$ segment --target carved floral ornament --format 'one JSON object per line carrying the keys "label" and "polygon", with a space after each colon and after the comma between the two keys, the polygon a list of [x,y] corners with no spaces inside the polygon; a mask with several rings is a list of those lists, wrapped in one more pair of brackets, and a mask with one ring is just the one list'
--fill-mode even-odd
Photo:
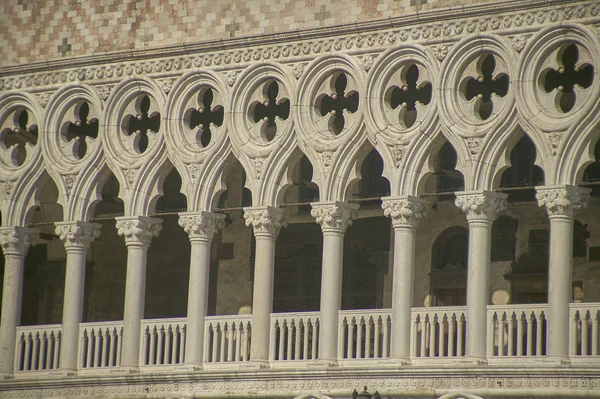
{"label": "carved floral ornament", "polygon": [[548,187],[537,189],[536,197],[539,206],[545,208],[546,211],[549,217],[558,216],[564,216],[573,217],[578,210],[588,205],[590,197],[590,189],[582,188],[571,186],[558,186],[556,187]]}
{"label": "carved floral ornament", "polygon": [[178,223],[190,237],[191,240],[198,239],[212,240],[215,232],[224,228],[225,226],[225,215],[206,212],[199,212],[201,213],[189,214],[181,214]]}
{"label": "carved floral ornament", "polygon": [[64,243],[66,248],[89,248],[91,242],[100,236],[100,230],[101,226],[100,224],[85,222],[61,222],[56,224],[55,232]]}
{"label": "carved floral ornament", "polygon": [[394,227],[401,227],[416,228],[422,218],[426,216],[431,206],[429,203],[416,197],[397,198],[389,197],[383,199],[382,206],[385,216],[391,218]]}
{"label": "carved floral ornament", "polygon": [[245,208],[244,211],[245,224],[252,227],[254,232],[255,237],[267,237],[275,240],[279,234],[281,227],[286,227],[288,223],[285,217],[282,209],[273,207],[264,207],[262,208]]}
{"label": "carved floral ornament", "polygon": [[140,216],[141,217],[122,217],[116,218],[116,227],[120,236],[124,236],[127,245],[136,245],[149,246],[153,237],[157,237],[162,229],[162,220],[160,219]]}
{"label": "carved floral ornament", "polygon": [[321,227],[324,233],[329,232],[344,233],[358,215],[358,204],[353,204],[338,202],[333,202],[331,203],[322,203],[314,204],[311,211],[311,215]]}
{"label": "carved floral ornament", "polygon": [[457,193],[455,203],[466,215],[469,222],[484,222],[491,223],[495,220],[499,213],[503,211],[507,207],[506,194],[486,191],[469,193],[470,192]]}
{"label": "carved floral ornament", "polygon": [[22,227],[2,227],[0,230],[0,243],[4,256],[10,255],[15,256],[25,256],[30,246],[36,245],[39,240],[39,231],[40,230]]}

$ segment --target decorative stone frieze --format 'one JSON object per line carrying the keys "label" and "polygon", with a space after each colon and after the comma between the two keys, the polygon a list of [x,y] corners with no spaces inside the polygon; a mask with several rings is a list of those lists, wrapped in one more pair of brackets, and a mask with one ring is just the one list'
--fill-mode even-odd
{"label": "decorative stone frieze", "polygon": [[75,221],[73,222],[59,222],[55,223],[55,232],[64,243],[67,250],[72,248],[87,249],[94,240],[100,236],[101,224],[79,221]]}
{"label": "decorative stone frieze", "polygon": [[157,237],[162,228],[162,220],[160,219],[143,216],[138,216],[136,217],[120,217],[116,218],[116,226],[119,235],[125,238],[126,245],[138,245],[149,246],[153,237]]}
{"label": "decorative stone frieze", "polygon": [[352,225],[353,220],[357,217],[359,205],[342,202],[321,202],[319,203],[312,203],[311,215],[321,227],[324,233],[328,232],[345,233],[348,227]]}
{"label": "decorative stone frieze", "polygon": [[426,216],[431,206],[428,202],[420,198],[412,196],[408,196],[406,197],[388,197],[382,198],[382,207],[385,216],[391,218],[393,227],[396,228],[409,228],[413,229],[417,227],[421,219]]}
{"label": "decorative stone frieze", "polygon": [[215,232],[225,227],[225,215],[221,214],[206,212],[191,212],[187,213],[181,213],[179,219],[178,223],[190,237],[190,240],[212,240]]}
{"label": "decorative stone frieze", "polygon": [[549,217],[558,216],[564,216],[573,217],[578,210],[586,206],[590,198],[590,189],[567,185],[559,186],[536,187],[536,196],[539,206],[545,208]]}
{"label": "decorative stone frieze", "polygon": [[39,240],[39,230],[25,227],[2,227],[0,230],[0,243],[4,256],[25,256],[30,246],[36,245]]}
{"label": "decorative stone frieze", "polygon": [[287,220],[286,220],[282,209],[273,207],[258,207],[256,208],[244,208],[244,217],[246,226],[251,226],[253,229],[255,237],[266,237],[271,239],[275,239],[278,237],[280,229],[287,226]]}
{"label": "decorative stone frieze", "polygon": [[495,220],[499,213],[506,209],[507,205],[506,198],[507,198],[507,194],[488,191],[479,191],[477,192],[464,192],[456,193],[456,197],[455,204],[466,214],[468,222],[486,222],[491,223]]}

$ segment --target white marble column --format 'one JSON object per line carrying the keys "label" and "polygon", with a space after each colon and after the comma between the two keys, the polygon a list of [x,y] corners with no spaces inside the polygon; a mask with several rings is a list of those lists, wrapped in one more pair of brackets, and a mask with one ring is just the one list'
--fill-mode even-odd
{"label": "white marble column", "polygon": [[134,371],[139,367],[141,321],[144,316],[146,272],[147,251],[153,237],[157,237],[162,228],[162,219],[140,216],[136,217],[122,217],[116,218],[116,225],[119,235],[124,236],[128,252],[124,310],[123,341],[121,359],[121,366]]}
{"label": "white marble column", "polygon": [[476,362],[486,362],[487,314],[487,309],[490,295],[489,291],[491,258],[491,231],[492,225],[498,214],[506,208],[506,194],[489,191],[457,192],[456,205],[466,213],[469,226],[467,293],[466,340],[466,356]]}
{"label": "white marble column", "polygon": [[209,278],[211,243],[215,232],[225,226],[225,215],[207,212],[188,212],[180,214],[179,224],[189,236],[191,244],[190,269],[187,315],[187,323],[185,357],[185,364],[197,369],[201,369],[204,359],[204,340],[205,318],[207,314],[209,283]]}
{"label": "white marble column", "polygon": [[388,197],[382,198],[382,207],[384,211],[384,215],[391,218],[394,230],[393,267],[392,307],[391,318],[392,322],[391,337],[391,359],[400,362],[410,362],[411,322],[411,310],[413,302],[415,257],[415,242],[416,230],[419,222],[426,214],[430,204],[417,197],[408,196],[406,197]]}
{"label": "white marble column", "polygon": [[0,242],[5,260],[5,266],[2,301],[2,312],[0,322],[0,375],[10,376],[13,372],[15,353],[16,328],[20,323],[22,299],[24,260],[30,246],[36,244],[39,238],[39,230],[22,227],[2,227],[0,231]]}
{"label": "white marble column", "polygon": [[577,210],[586,205],[589,199],[589,189],[565,185],[560,186],[536,187],[538,205],[544,207],[548,215],[550,222],[549,265],[548,276],[548,305],[547,324],[547,356],[556,359],[567,359],[569,354],[569,304],[572,298],[572,249],[574,216]]}
{"label": "white marble column", "polygon": [[67,256],[66,266],[62,324],[62,333],[61,346],[60,369],[70,372],[75,372],[77,368],[79,333],[79,325],[82,321],[84,300],[86,261],[87,251],[92,241],[100,235],[100,229],[101,225],[93,223],[77,221],[55,223],[56,227],[55,232],[64,243]]}
{"label": "white marble column", "polygon": [[268,365],[270,330],[270,316],[272,311],[275,256],[275,243],[281,227],[287,226],[287,222],[284,217],[282,209],[273,207],[255,207],[251,208],[244,208],[244,217],[247,226],[252,226],[254,233],[256,244],[252,312],[252,334],[250,360],[257,365],[264,366]]}
{"label": "white marble column", "polygon": [[311,214],[321,226],[323,234],[322,278],[321,285],[319,337],[319,361],[329,364],[336,364],[338,356],[338,330],[339,312],[341,308],[342,290],[343,250],[344,234],[357,215],[358,205],[341,202],[320,202],[311,204],[312,208]]}

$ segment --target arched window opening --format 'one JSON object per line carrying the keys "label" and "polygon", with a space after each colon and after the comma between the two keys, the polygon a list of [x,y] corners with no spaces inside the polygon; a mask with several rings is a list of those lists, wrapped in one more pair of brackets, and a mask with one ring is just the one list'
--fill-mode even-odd
{"label": "arched window opening", "polygon": [[584,171],[583,180],[584,183],[588,183],[587,185],[591,190],[590,197],[600,197],[600,140],[595,144],[594,154],[595,160],[592,164],[588,165]]}
{"label": "arched window opening", "polygon": [[156,213],[175,212],[182,212],[187,210],[187,201],[185,195],[181,193],[182,180],[180,175],[174,167],[173,169],[166,178],[163,184],[163,195],[157,200],[156,207]]}
{"label": "arched window opening", "polygon": [[434,172],[427,180],[424,191],[430,194],[436,194],[438,201],[445,201],[454,200],[455,196],[455,192],[464,190],[464,178],[461,172],[456,169],[458,156],[453,146],[447,141],[440,149],[434,161]]}
{"label": "arched window opening", "polygon": [[105,182],[101,192],[101,201],[95,206],[94,213],[94,219],[112,216],[123,216],[124,212],[124,205],[123,200],[119,198],[120,185],[114,174],[111,174]]}
{"label": "arched window opening", "polygon": [[309,214],[311,209],[310,203],[319,200],[319,189],[316,184],[312,182],[313,174],[313,167],[310,161],[304,154],[295,165],[292,171],[292,185],[285,190],[284,203],[289,204],[300,203],[297,208],[297,212],[303,214]]}
{"label": "arched window opening", "polygon": [[383,175],[384,162],[379,153],[373,148],[367,155],[363,161],[361,167],[361,178],[358,182],[358,194],[354,194],[356,198],[361,200],[361,208],[372,207],[381,207],[381,202],[380,197],[390,196],[390,186],[389,182]]}
{"label": "arched window opening", "polygon": [[510,158],[511,166],[503,172],[500,184],[500,188],[507,188],[508,198],[508,202],[516,202],[535,201],[535,186],[544,185],[544,172],[539,166],[535,165],[536,155],[536,150],[533,141],[525,134],[517,143],[511,152]]}
{"label": "arched window opening", "polygon": [[492,226],[491,255],[491,261],[515,261],[517,241],[517,236],[516,236],[519,224],[518,220],[508,216],[499,216],[494,222]]}
{"label": "arched window opening", "polygon": [[440,233],[433,244],[432,251],[430,282],[430,292],[433,298],[433,306],[461,306],[466,305],[466,285],[468,258],[468,229],[461,226],[453,226]]}
{"label": "arched window opening", "polygon": [[588,225],[584,224],[575,219],[573,229],[573,258],[587,258],[588,250],[588,246],[587,241],[591,236],[591,235],[588,229]]}

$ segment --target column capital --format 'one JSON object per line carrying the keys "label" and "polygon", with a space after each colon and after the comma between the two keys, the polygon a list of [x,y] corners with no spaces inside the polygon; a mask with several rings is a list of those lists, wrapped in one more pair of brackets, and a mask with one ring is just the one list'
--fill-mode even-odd
{"label": "column capital", "polygon": [[421,219],[427,215],[427,213],[431,207],[431,204],[425,200],[414,196],[398,196],[396,197],[386,197],[382,198],[382,208],[386,217],[391,217],[393,228],[407,228],[416,229]]}
{"label": "column capital", "polygon": [[455,205],[465,212],[469,223],[474,222],[484,222],[491,223],[495,220],[499,213],[506,209],[507,205],[506,199],[508,196],[507,194],[484,190],[479,191],[457,192],[456,195]]}
{"label": "column capital", "polygon": [[4,256],[25,256],[30,246],[36,245],[39,240],[39,231],[40,230],[26,227],[2,227],[0,230],[0,243]]}
{"label": "column capital", "polygon": [[132,217],[116,217],[116,227],[120,236],[124,236],[126,245],[139,246],[149,246],[153,237],[157,237],[162,229],[162,221],[161,219],[144,216],[136,216]]}
{"label": "column capital", "polygon": [[63,242],[66,250],[73,249],[88,249],[92,241],[100,236],[101,224],[81,221],[67,221],[65,222],[55,222],[55,232]]}
{"label": "column capital", "polygon": [[586,206],[590,198],[590,189],[569,185],[558,185],[556,186],[542,186],[536,187],[536,198],[540,207],[544,207],[549,217],[560,216],[574,217],[575,213],[581,208]]}
{"label": "column capital", "polygon": [[198,212],[188,212],[180,213],[178,223],[189,236],[191,241],[198,241],[202,240],[207,241],[212,241],[215,232],[225,227],[225,215],[223,214],[202,211]]}
{"label": "column capital", "polygon": [[277,239],[281,227],[286,227],[288,223],[285,218],[283,210],[279,208],[270,206],[266,206],[264,207],[250,207],[244,208],[244,217],[246,226],[252,226],[255,237],[264,237],[272,239]]}
{"label": "column capital", "polygon": [[323,232],[334,232],[343,234],[356,218],[359,205],[345,202],[335,201],[329,202],[319,202],[311,203],[312,208],[311,215],[321,227]]}

